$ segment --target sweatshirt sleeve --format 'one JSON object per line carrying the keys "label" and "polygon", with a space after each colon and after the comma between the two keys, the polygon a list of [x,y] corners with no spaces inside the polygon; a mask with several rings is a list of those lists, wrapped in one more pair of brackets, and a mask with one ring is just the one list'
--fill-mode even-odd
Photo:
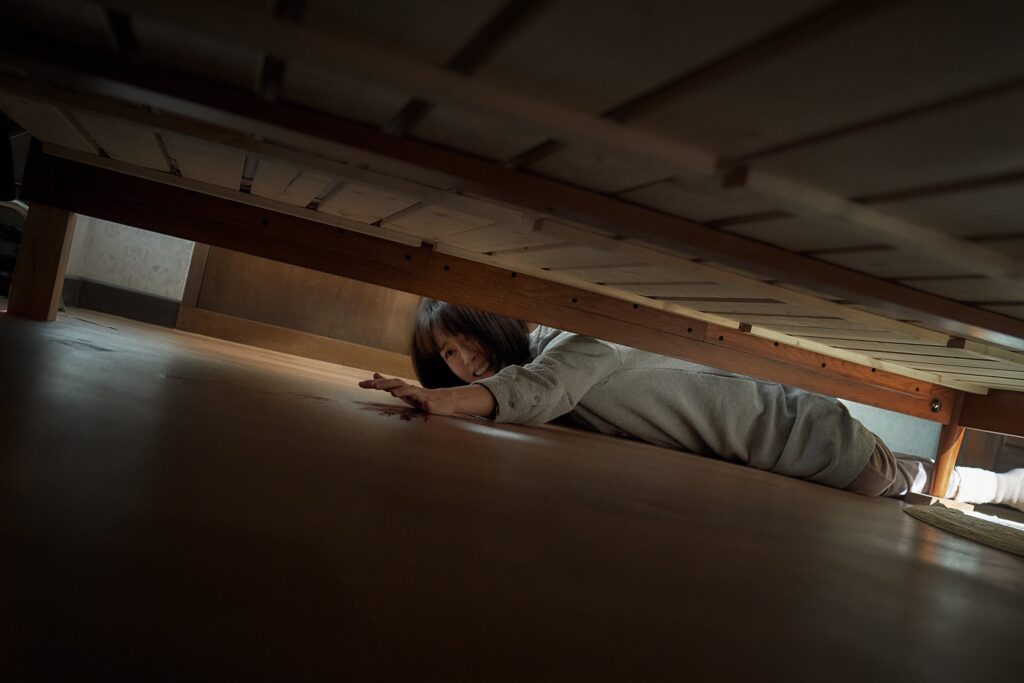
{"label": "sweatshirt sleeve", "polygon": [[486,387],[494,396],[496,404],[495,421],[523,424],[543,424],[571,411],[588,391],[607,377],[622,364],[620,352],[616,346],[603,341],[570,333],[562,332],[543,348],[533,361],[525,365],[505,367],[495,375],[475,382]]}

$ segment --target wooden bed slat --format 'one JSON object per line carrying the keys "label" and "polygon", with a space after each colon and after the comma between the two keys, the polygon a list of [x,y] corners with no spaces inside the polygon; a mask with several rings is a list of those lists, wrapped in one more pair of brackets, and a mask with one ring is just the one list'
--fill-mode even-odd
{"label": "wooden bed slat", "polygon": [[140,126],[121,120],[94,114],[76,109],[71,112],[89,134],[111,158],[147,168],[162,171],[170,171],[169,167],[152,129]]}
{"label": "wooden bed slat", "polygon": [[309,169],[281,163],[267,159],[260,159],[252,185],[252,194],[296,206],[306,207],[333,179],[329,176]]}
{"label": "wooden bed slat", "polygon": [[320,204],[318,210],[329,214],[341,216],[362,222],[371,223],[406,209],[415,204],[416,200],[407,196],[391,193],[361,183],[346,183],[328,199]]}
{"label": "wooden bed slat", "polygon": [[745,295],[757,298],[768,298],[811,307],[828,316],[861,323],[873,327],[894,330],[910,338],[932,339],[944,341],[949,337],[921,327],[908,325],[877,314],[867,313],[799,292],[791,288],[774,285],[745,275],[732,268],[718,268],[684,259],[677,255],[630,240],[621,240],[591,231],[552,221],[544,221],[540,229],[568,240],[592,245],[616,251],[625,259],[632,261],[644,261],[677,267],[694,280],[712,281],[742,289]]}
{"label": "wooden bed slat", "polygon": [[[595,282],[619,285],[650,283],[668,283],[679,282],[686,283],[685,278],[680,278],[681,272],[679,268],[660,265],[653,265],[635,261],[631,263],[619,263],[612,267],[600,266],[588,268],[572,267],[557,270],[562,274]],[[716,285],[698,276],[691,279],[706,285]],[[547,239],[556,239],[549,235]]]}
{"label": "wooden bed slat", "polygon": [[241,184],[241,177],[246,155],[237,149],[216,145],[172,132],[160,131],[168,154],[176,163],[184,177],[238,191]]}
{"label": "wooden bed slat", "polygon": [[63,146],[97,155],[99,151],[89,136],[67,115],[59,107],[34,100],[20,97],[9,91],[0,91],[0,108],[12,119],[39,139],[50,141]]}
{"label": "wooden bed slat", "polygon": [[761,325],[770,329],[781,328],[805,328],[810,331],[816,329],[827,328],[831,329],[860,330],[871,333],[877,331],[856,322],[847,321],[842,319],[819,316],[798,316],[745,314],[734,316],[741,322]]}
{"label": "wooden bed slat", "polygon": [[398,216],[387,218],[382,222],[382,226],[430,240],[442,238],[446,235],[484,226],[494,223],[491,219],[446,208],[427,205],[414,205],[400,212]]}
{"label": "wooden bed slat", "polygon": [[660,283],[610,284],[609,286],[660,300],[678,301],[681,305],[688,305],[690,301],[695,299],[699,300],[708,297],[717,297],[722,298],[747,296],[746,292],[738,288],[734,288],[716,283],[702,283],[698,282],[690,283],[683,282],[679,283]]}
{"label": "wooden bed slat", "polygon": [[528,219],[514,223],[499,223],[444,236],[440,241],[446,244],[463,249],[483,253],[556,243],[558,240],[535,230],[535,220]]}
{"label": "wooden bed slat", "polygon": [[775,330],[789,334],[797,334],[815,339],[835,339],[862,340],[872,342],[889,342],[898,341],[917,342],[915,338],[894,332],[882,331],[867,332],[862,330],[851,330],[844,328],[816,328],[798,327],[776,326]]}
{"label": "wooden bed slat", "polygon": [[570,243],[553,243],[544,245],[521,247],[523,248],[495,252],[494,255],[500,262],[512,265],[526,265],[538,268],[564,268],[593,266],[604,267],[615,264],[618,256],[612,252],[587,246]]}
{"label": "wooden bed slat", "polygon": [[418,246],[423,242],[414,236],[314,211],[301,207],[227,189],[222,187],[135,166],[121,162],[50,145],[44,145],[44,153],[75,163],[173,187],[191,192],[228,200],[248,206],[266,210],[270,214],[275,213],[300,218],[326,226],[348,230],[411,246]]}

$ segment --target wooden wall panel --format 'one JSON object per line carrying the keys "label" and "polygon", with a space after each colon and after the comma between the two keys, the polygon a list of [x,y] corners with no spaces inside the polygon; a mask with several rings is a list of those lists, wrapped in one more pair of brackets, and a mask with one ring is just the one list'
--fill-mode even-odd
{"label": "wooden wall panel", "polygon": [[208,254],[205,273],[197,307],[202,309],[399,353],[407,354],[413,315],[421,297],[369,284],[212,246]]}
{"label": "wooden wall panel", "polygon": [[365,370],[368,374],[376,371],[386,375],[414,379],[415,375],[410,357],[406,354],[388,351],[258,322],[183,305],[180,310],[177,327],[186,331],[261,348]]}

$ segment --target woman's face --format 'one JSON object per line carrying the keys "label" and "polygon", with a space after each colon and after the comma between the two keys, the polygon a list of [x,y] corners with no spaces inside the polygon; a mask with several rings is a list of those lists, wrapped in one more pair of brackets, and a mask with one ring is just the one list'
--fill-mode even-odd
{"label": "woman's face", "polygon": [[499,368],[491,367],[488,356],[484,351],[476,339],[459,334],[452,334],[440,329],[434,329],[434,339],[442,358],[457,377],[468,384],[481,378],[493,376]]}

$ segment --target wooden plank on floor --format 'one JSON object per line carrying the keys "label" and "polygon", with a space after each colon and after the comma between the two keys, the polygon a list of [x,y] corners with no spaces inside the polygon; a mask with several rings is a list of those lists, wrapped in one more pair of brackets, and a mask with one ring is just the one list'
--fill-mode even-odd
{"label": "wooden plank on floor", "polygon": [[[2,665],[13,680],[73,680],[86,667],[112,680],[144,680],[162,651],[160,677],[171,679],[439,679],[656,678],[711,680],[816,680],[837,659],[850,680],[872,679],[883,661],[891,678],[903,680],[947,678],[949,642],[956,642],[956,668],[970,668],[979,681],[998,680],[1014,670],[1024,613],[1019,559],[914,522],[899,505],[637,442],[560,428],[504,426],[481,420],[419,416],[384,394],[374,397],[355,385],[363,372],[108,317],[64,319],[48,328],[0,316],[0,410],[6,421],[5,471],[25,474],[5,478],[0,533],[4,614],[0,634],[10,650]],[[945,597],[971,596],[963,605],[934,638],[935,608]],[[724,631],[744,645],[743,657],[721,639]],[[50,360],[74,355],[74,372]],[[874,605],[900,605],[901,619]],[[801,633],[801,649],[792,648],[792,633]],[[921,659],[902,657],[909,646]],[[828,652],[827,662],[806,652]]]}

